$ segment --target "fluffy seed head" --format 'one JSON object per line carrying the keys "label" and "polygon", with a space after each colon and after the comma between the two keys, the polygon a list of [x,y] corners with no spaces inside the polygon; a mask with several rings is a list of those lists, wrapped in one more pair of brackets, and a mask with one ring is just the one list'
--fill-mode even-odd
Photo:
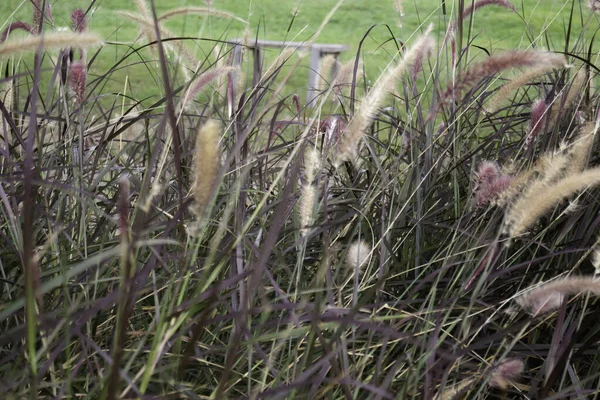
{"label": "fluffy seed head", "polygon": [[498,110],[503,102],[508,99],[510,94],[522,87],[531,81],[549,72],[555,68],[553,65],[544,65],[539,67],[531,68],[519,75],[514,79],[502,86],[490,99],[485,106],[485,112],[492,113]]}
{"label": "fluffy seed head", "polygon": [[319,151],[314,148],[310,148],[306,153],[305,158],[305,177],[307,184],[312,184],[314,179],[315,179],[316,175],[320,168],[321,161],[321,157]]}
{"label": "fluffy seed head", "polygon": [[235,67],[215,67],[203,73],[195,78],[188,89],[184,97],[180,106],[181,109],[184,109],[188,107],[190,103],[194,100],[204,87],[214,80],[231,72],[235,71]]}
{"label": "fluffy seed head", "polygon": [[474,202],[477,207],[481,207],[488,204],[495,204],[505,190],[509,188],[513,181],[513,177],[507,174],[503,173],[497,163],[489,161],[483,161],[479,166],[478,170],[476,173],[473,191],[474,195]]}
{"label": "fluffy seed head", "polygon": [[596,13],[600,12],[600,1],[598,0],[588,0],[587,4],[591,11]]}
{"label": "fluffy seed head", "polygon": [[478,380],[478,377],[470,377],[465,379],[457,384],[446,388],[441,392],[439,392],[435,395],[434,400],[453,400],[461,393],[465,393],[464,391]]}
{"label": "fluffy seed head", "polygon": [[356,113],[348,125],[346,130],[340,139],[338,153],[334,163],[339,166],[342,162],[355,159],[364,133],[368,129],[372,122],[387,93],[393,90],[400,75],[413,65],[420,55],[426,53],[432,49],[434,45],[434,39],[429,35],[432,28],[430,26],[425,34],[417,40],[411,49],[406,52],[400,61],[395,67],[391,68],[380,77],[372,89],[365,97]]}
{"label": "fluffy seed head", "polygon": [[220,137],[220,124],[215,120],[209,119],[198,129],[195,147],[192,194],[194,199],[192,210],[199,219],[203,217],[214,190],[214,185],[219,165],[218,141]]}
{"label": "fluffy seed head", "polygon": [[540,217],[549,211],[560,202],[573,194],[586,188],[600,184],[600,168],[596,167],[577,174],[573,174],[562,178],[557,181],[531,187],[518,199],[508,212],[505,222],[505,231],[512,237],[519,236],[532,226]]}
{"label": "fluffy seed head", "polygon": [[302,191],[300,201],[300,211],[299,209],[302,234],[306,235],[309,227],[313,224],[314,218],[314,212],[315,202],[317,198],[317,191],[313,182],[315,179],[320,168],[320,153],[314,148],[310,148],[306,153],[304,162],[305,166],[305,182]]}
{"label": "fluffy seed head", "polygon": [[[341,104],[341,102],[344,96],[344,88],[350,87],[351,83],[352,83],[355,63],[355,60],[349,60],[349,61],[342,63],[339,67],[334,80],[332,84],[334,93],[337,97]],[[363,68],[362,61],[363,60],[359,60],[359,64],[357,68],[357,72]]]}
{"label": "fluffy seed head", "polygon": [[556,97],[552,103],[548,126],[553,127],[560,121],[560,117],[573,106],[581,95],[582,91],[584,91],[587,84],[587,72],[586,68],[580,68],[569,87],[562,90],[561,95]]}
{"label": "fluffy seed head", "polygon": [[555,310],[561,305],[566,295],[588,294],[596,296],[600,296],[600,280],[589,277],[569,277],[546,283],[536,287],[515,299],[516,303],[528,313],[535,316]]}
{"label": "fluffy seed head", "polygon": [[587,69],[584,67],[580,68],[575,76],[571,85],[565,96],[565,102],[564,100],[565,107],[569,107],[580,97],[582,93],[586,88],[588,81],[588,76]]}
{"label": "fluffy seed head", "polygon": [[510,359],[505,361],[500,364],[493,370],[489,383],[492,387],[496,387],[505,390],[508,385],[508,382],[516,379],[523,373],[524,369],[524,365],[523,361],[516,359]]}
{"label": "fluffy seed head", "polygon": [[577,173],[583,171],[586,165],[590,151],[592,147],[597,128],[595,123],[588,123],[582,128],[580,133],[577,137],[569,150],[569,164],[567,168],[566,174]]}
{"label": "fluffy seed head", "polygon": [[35,51],[41,46],[45,49],[55,48],[76,47],[84,48],[103,44],[102,40],[96,35],[89,33],[71,33],[59,32],[46,34],[42,36],[33,36],[21,39],[7,41],[0,44],[0,58],[6,57],[15,54],[21,54],[31,51]]}
{"label": "fluffy seed head", "polygon": [[323,57],[321,61],[319,74],[318,87],[317,89],[322,92],[327,90],[332,81],[332,78],[335,79],[333,75],[336,65],[337,61],[333,55],[328,55]]}
{"label": "fluffy seed head", "polygon": [[403,0],[395,0],[394,3],[394,7],[397,13],[401,16],[405,15],[404,14],[403,5]]}
{"label": "fluffy seed head", "polygon": [[366,242],[362,240],[358,240],[351,244],[348,250],[346,257],[346,265],[349,271],[353,271],[357,270],[361,272],[363,268],[367,265],[370,260],[371,256],[371,248]]}
{"label": "fluffy seed head", "polygon": [[403,2],[403,0],[395,0],[394,2],[394,6],[395,10],[398,15],[397,22],[397,26],[401,28],[402,27],[402,23],[401,19],[404,15]]}
{"label": "fluffy seed head", "polygon": [[314,218],[314,208],[316,196],[316,191],[314,185],[304,185],[301,195],[299,212],[300,216],[301,232],[304,237],[308,233],[309,227],[313,224]]}
{"label": "fluffy seed head", "polygon": [[530,147],[537,136],[544,130],[546,117],[548,111],[548,107],[544,99],[538,99],[532,104],[531,117],[528,132],[525,143],[526,148]]}

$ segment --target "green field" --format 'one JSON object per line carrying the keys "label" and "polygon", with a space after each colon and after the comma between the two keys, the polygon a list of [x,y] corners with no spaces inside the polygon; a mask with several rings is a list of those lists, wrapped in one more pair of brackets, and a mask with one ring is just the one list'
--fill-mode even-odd
{"label": "green field", "polygon": [[[372,26],[377,26],[368,33],[360,56],[364,61],[368,81],[377,77],[395,55],[396,47],[392,35],[398,40],[408,43],[414,34],[431,23],[437,28],[438,40],[442,40],[447,22],[456,11],[452,2],[446,3],[446,17],[439,11],[442,6],[439,0],[405,2],[403,18],[396,13],[392,1],[368,2],[361,0],[345,0],[318,37],[317,42],[348,44],[351,50],[342,55],[342,61],[354,59],[360,42]],[[565,36],[564,25],[571,11],[569,0],[540,1],[528,0],[513,3],[518,10],[518,14],[496,6],[486,7],[476,12],[471,31],[475,48],[469,55],[474,58],[484,53],[482,49],[492,52],[517,48],[532,48],[532,38],[536,48],[562,48]],[[263,39],[303,41],[311,38],[336,2],[332,0],[315,1],[269,0],[242,1],[238,0],[217,0],[212,3],[214,8],[228,11],[248,21],[252,37]],[[143,39],[134,44],[138,29],[135,24],[115,14],[116,10],[136,10],[135,1],[99,0],[91,8],[90,29],[100,34],[108,42],[91,69],[91,75],[103,75],[127,52],[146,43]],[[204,60],[216,41],[243,37],[244,23],[218,18],[189,15],[176,17],[167,21],[166,27],[178,36],[200,38],[205,40],[188,40],[185,45],[200,59]],[[127,94],[139,99],[156,96],[159,83],[157,63],[149,62],[146,67],[140,64],[141,58],[135,55],[126,60],[112,76],[104,92],[124,92],[125,83],[129,82]],[[16,19],[31,21],[31,4],[26,1],[8,0],[0,5],[3,26]],[[77,7],[87,9],[90,1],[70,1],[58,0],[51,3],[56,28],[70,26],[70,12]],[[178,0],[169,0],[156,3],[158,14],[176,7],[205,5],[197,2]],[[301,92],[306,85],[308,62],[304,61],[289,86]],[[574,10],[576,16],[572,36],[576,38],[582,27],[584,10]],[[586,22],[594,28],[585,30],[588,37],[592,36],[598,23],[594,20]],[[278,54],[279,50],[266,50],[267,63]],[[146,48],[142,53],[145,61],[153,59]],[[209,66],[203,65],[201,71]]]}

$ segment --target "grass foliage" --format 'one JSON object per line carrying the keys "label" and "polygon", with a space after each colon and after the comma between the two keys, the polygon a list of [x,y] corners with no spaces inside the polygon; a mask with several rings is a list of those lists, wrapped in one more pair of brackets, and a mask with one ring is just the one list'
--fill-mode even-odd
{"label": "grass foliage", "polygon": [[[240,24],[247,40],[262,36],[250,16],[216,4],[157,10],[153,1],[136,0],[134,9],[110,13],[124,30],[97,34],[90,18],[102,5],[92,1],[73,11],[62,1],[32,0],[6,20],[0,56],[0,387],[5,398],[368,399],[447,399],[470,398],[576,399],[599,397],[600,274],[598,133],[599,115],[596,2],[565,1],[535,32],[534,4],[493,0],[437,2],[426,18],[418,17],[411,35],[396,35],[401,28],[390,24],[377,45],[387,49],[372,60],[368,27],[353,44],[354,58],[324,64],[317,102],[304,105],[303,78],[307,52],[288,48],[267,57],[263,77],[251,77],[253,59],[245,50],[241,69],[234,67],[232,49],[224,43],[231,24]],[[493,11],[496,19],[513,18],[522,25],[512,48],[485,45],[475,30],[475,16]],[[324,10],[304,41],[331,42],[326,29],[351,13],[340,0]],[[183,37],[169,29],[169,19],[198,17],[228,20],[222,27]],[[396,18],[419,10],[398,2],[387,11]],[[70,21],[68,32],[58,32],[56,21]]]}

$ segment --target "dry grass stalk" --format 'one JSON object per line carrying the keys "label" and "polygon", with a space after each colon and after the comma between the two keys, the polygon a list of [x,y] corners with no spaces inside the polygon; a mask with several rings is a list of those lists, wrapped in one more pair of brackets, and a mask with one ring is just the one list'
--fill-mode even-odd
{"label": "dry grass stalk", "polygon": [[508,99],[509,95],[516,90],[522,87],[531,81],[551,71],[555,68],[553,65],[546,65],[529,69],[501,87],[490,99],[485,106],[485,112],[492,113],[498,110],[503,102]]}
{"label": "dry grass stalk", "polygon": [[218,143],[221,132],[220,124],[215,120],[209,119],[198,129],[195,147],[192,192],[194,203],[191,209],[199,220],[203,217],[213,193],[216,176],[220,161],[220,157]]}
{"label": "dry grass stalk", "polygon": [[154,199],[163,193],[164,189],[163,185],[160,184],[159,179],[155,178],[151,185],[151,189],[144,201],[140,203],[140,209],[144,212],[148,212],[152,206],[152,203]]}
{"label": "dry grass stalk", "polygon": [[97,35],[90,33],[75,33],[59,32],[46,34],[42,36],[35,36],[14,40],[10,40],[0,44],[0,58],[16,54],[20,54],[36,50],[41,47],[45,49],[53,48],[76,47],[84,48],[93,46],[102,45],[102,41]]}
{"label": "dry grass stalk", "polygon": [[600,184],[600,168],[596,167],[577,174],[572,174],[564,177],[555,182],[537,184],[530,187],[525,194],[520,197],[510,209],[505,222],[505,231],[511,237],[515,237],[521,235],[529,228],[543,215],[549,211],[560,202],[573,194],[586,188]]}
{"label": "dry grass stalk", "polygon": [[600,280],[589,277],[567,277],[537,286],[531,290],[515,299],[516,303],[527,312],[532,315],[540,315],[554,310],[560,307],[566,295],[590,294],[588,295],[600,296]]}
{"label": "dry grass stalk", "polygon": [[418,39],[409,51],[407,51],[395,67],[388,69],[377,81],[374,86],[364,99],[356,113],[348,125],[346,130],[340,139],[338,153],[334,164],[339,166],[342,162],[355,159],[357,155],[360,143],[364,134],[371,124],[379,108],[385,99],[387,94],[393,90],[399,77],[413,65],[420,55],[427,52],[434,47],[434,40],[429,34],[431,30],[430,26],[425,34]]}
{"label": "dry grass stalk", "polygon": [[[233,94],[234,96],[232,104],[238,104],[241,97],[241,95],[244,91],[246,87],[247,83],[247,78],[245,72],[241,68],[237,67],[237,74],[234,81],[236,85],[234,89],[235,90]],[[233,74],[228,74],[231,75]]]}
{"label": "dry grass stalk", "polygon": [[[229,57],[222,56],[222,49],[223,51],[222,45],[216,44],[213,48],[213,52],[216,60],[215,64],[215,68],[220,68],[231,65],[232,57],[233,59],[233,52],[230,53]],[[218,75],[216,82],[217,91],[213,92],[213,97],[216,93],[221,98],[226,98],[227,78],[229,74],[223,75]]]}

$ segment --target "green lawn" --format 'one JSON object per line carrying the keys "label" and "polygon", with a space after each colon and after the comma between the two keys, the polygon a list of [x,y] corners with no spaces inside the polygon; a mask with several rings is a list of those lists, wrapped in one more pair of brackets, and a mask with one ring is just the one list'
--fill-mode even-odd
{"label": "green lawn", "polygon": [[[442,36],[446,22],[438,20],[444,16],[439,12],[440,0],[420,0],[413,3],[405,2],[401,28],[397,26],[398,16],[393,7],[393,0],[370,2],[362,0],[346,0],[319,36],[318,42],[348,44],[351,48],[341,59],[348,60],[354,58],[360,41],[371,26],[376,25],[365,41],[363,55],[369,80],[375,79],[390,60],[395,50],[387,24],[398,40],[408,41],[419,28],[433,22]],[[519,11],[519,15],[497,6],[490,6],[477,11],[473,24],[474,44],[490,51],[531,47],[530,37],[534,37],[538,47],[555,49],[564,47],[563,22],[568,18],[570,10],[566,0],[542,1],[527,0],[513,3]],[[307,40],[315,33],[324,18],[337,2],[333,0],[307,0],[300,2],[289,0],[255,0],[251,2],[236,0],[214,0],[213,7],[229,11],[250,22],[251,34],[260,38],[276,40]],[[101,56],[91,71],[92,75],[105,74],[125,53],[137,35],[137,27],[114,13],[118,9],[135,10],[135,1],[99,0],[94,5],[90,25],[91,29],[101,34],[108,42],[121,44],[108,44],[102,49]],[[126,79],[129,84],[128,94],[140,99],[156,94],[159,80],[157,64],[151,63],[146,67],[139,64],[140,58],[132,55],[113,76],[103,93],[123,92]],[[243,23],[213,17],[200,19],[196,16],[180,16],[167,21],[166,26],[177,35],[216,39],[229,39],[242,36],[244,31]],[[29,21],[31,5],[28,1],[8,0],[0,4],[0,14],[3,25],[14,19]],[[87,9],[90,0],[53,0],[53,17],[57,27],[70,26],[70,11],[77,7]],[[181,0],[167,0],[157,2],[158,13],[176,7],[204,4],[197,1]],[[213,46],[206,40],[186,43],[199,59],[204,59]],[[308,61],[291,80],[291,89],[302,92],[306,82]],[[573,38],[581,31],[582,17],[576,17]],[[599,23],[594,17],[589,23],[596,26],[586,31],[591,36]],[[453,13],[453,1],[447,1],[447,14]],[[582,7],[575,15],[588,15],[588,10]],[[476,57],[483,51],[475,48],[469,56]],[[268,61],[273,58],[276,50],[270,50],[266,56]],[[298,13],[292,24],[292,14],[299,3]],[[147,61],[152,56],[146,49],[143,54]],[[544,34],[547,30],[550,46]]]}

